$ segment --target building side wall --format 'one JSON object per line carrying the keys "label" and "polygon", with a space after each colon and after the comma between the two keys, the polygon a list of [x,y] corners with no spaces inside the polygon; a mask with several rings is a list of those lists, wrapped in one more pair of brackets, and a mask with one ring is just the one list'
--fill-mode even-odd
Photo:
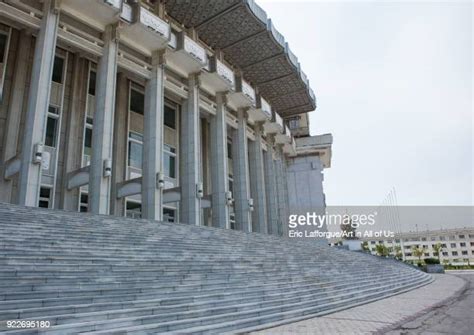
{"label": "building side wall", "polygon": [[323,190],[323,169],[319,157],[315,156],[305,156],[303,157],[288,158],[287,163],[287,178],[289,197],[289,204],[290,214],[295,213],[305,213],[309,211],[315,211],[326,207]]}

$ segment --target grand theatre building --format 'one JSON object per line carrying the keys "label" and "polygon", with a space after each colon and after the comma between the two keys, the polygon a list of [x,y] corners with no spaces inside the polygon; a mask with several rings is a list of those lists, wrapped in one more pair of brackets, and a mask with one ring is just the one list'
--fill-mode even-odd
{"label": "grand theatre building", "polygon": [[281,235],[286,233],[288,213],[298,213],[303,209],[325,207],[321,172],[331,164],[332,135],[309,136],[308,113],[316,108],[315,96],[297,58],[263,9],[252,0],[189,1],[179,0],[1,0],[0,8],[0,202],[55,209],[134,217]]}

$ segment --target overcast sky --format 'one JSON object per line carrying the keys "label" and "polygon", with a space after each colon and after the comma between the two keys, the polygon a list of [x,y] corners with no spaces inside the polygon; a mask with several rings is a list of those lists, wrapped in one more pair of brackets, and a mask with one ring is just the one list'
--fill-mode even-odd
{"label": "overcast sky", "polygon": [[379,205],[394,186],[399,205],[473,205],[473,147],[472,26],[473,6],[470,1],[420,2],[368,2],[352,1],[338,2],[266,0],[257,0],[287,40],[309,78],[317,97],[318,108],[310,117],[312,134],[332,133],[334,137],[332,167],[326,170],[324,186],[328,205]]}

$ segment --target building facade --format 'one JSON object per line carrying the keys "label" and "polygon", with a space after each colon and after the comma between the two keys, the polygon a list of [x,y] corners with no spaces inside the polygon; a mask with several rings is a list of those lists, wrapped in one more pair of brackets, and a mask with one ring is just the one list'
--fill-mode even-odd
{"label": "building facade", "polygon": [[322,184],[322,169],[330,167],[332,136],[309,136],[308,113],[316,108],[315,96],[297,59],[265,13],[253,0],[206,1],[68,0],[0,0],[0,201],[47,208],[144,218],[282,235],[286,229],[285,219],[300,201],[294,185],[311,185],[312,190],[309,205],[325,206]]}
{"label": "building facade", "polygon": [[400,249],[402,259],[415,263],[419,262],[419,258],[413,254],[413,248],[421,248],[424,252],[421,259],[430,258],[439,258],[434,248],[437,244],[441,244],[440,259],[442,264],[463,265],[474,264],[474,229],[470,228],[462,228],[458,229],[452,229],[412,232],[395,234],[395,238],[382,240],[374,239],[362,239],[368,243],[367,245],[371,253],[376,255],[376,244],[382,244],[390,248],[392,256],[395,256],[397,245]]}

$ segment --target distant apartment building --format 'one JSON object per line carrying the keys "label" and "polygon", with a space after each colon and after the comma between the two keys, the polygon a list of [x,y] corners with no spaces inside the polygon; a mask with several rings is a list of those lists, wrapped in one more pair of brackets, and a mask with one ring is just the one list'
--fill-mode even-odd
{"label": "distant apartment building", "polygon": [[395,246],[400,246],[402,254],[404,260],[416,263],[419,258],[413,254],[413,248],[422,248],[424,253],[421,259],[438,257],[433,247],[439,243],[442,247],[440,254],[441,264],[445,263],[455,265],[459,265],[474,264],[474,228],[461,228],[456,229],[411,232],[396,234],[395,238],[382,240],[378,239],[363,239],[363,241],[367,241],[370,252],[375,255],[376,253],[376,245],[383,244],[390,248],[392,256],[396,254]]}

